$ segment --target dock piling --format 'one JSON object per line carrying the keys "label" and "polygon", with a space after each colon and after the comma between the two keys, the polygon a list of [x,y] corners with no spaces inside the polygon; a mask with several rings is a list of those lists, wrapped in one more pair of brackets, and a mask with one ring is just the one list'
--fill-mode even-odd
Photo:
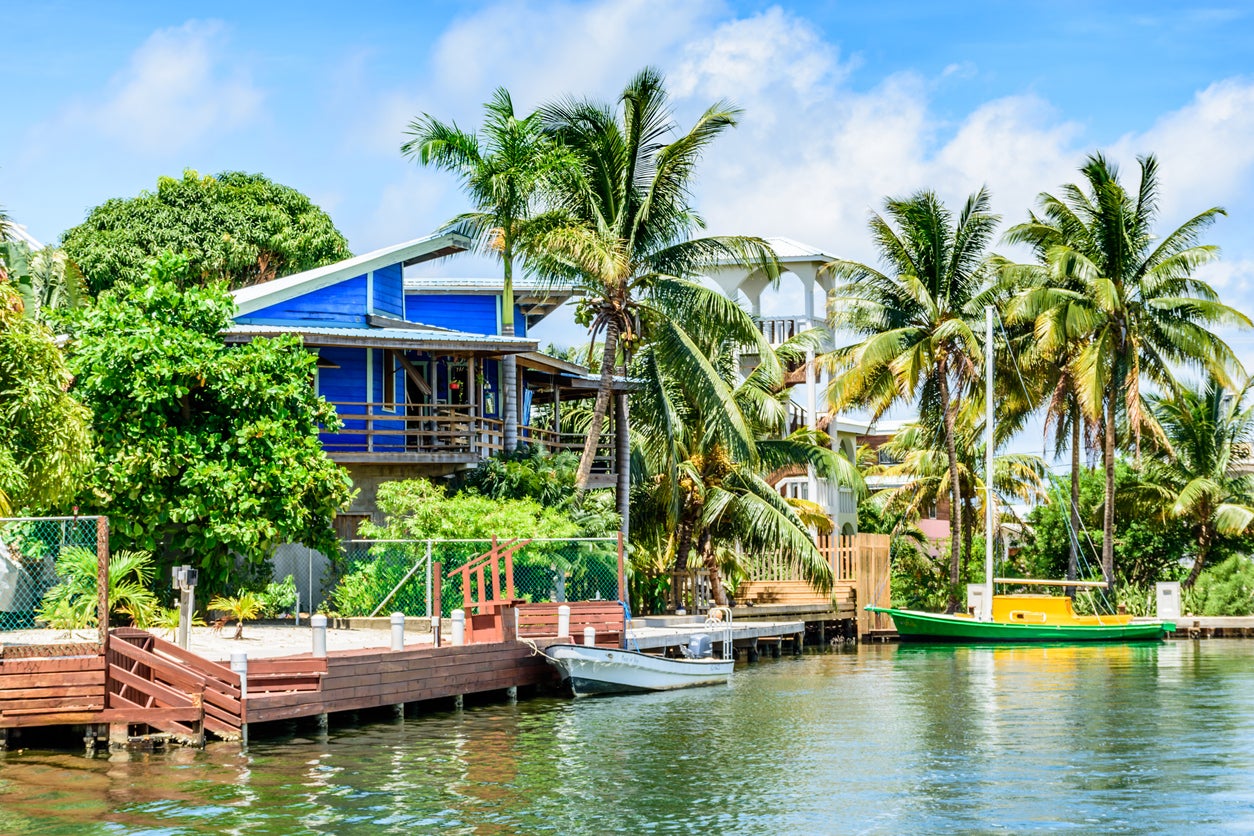
{"label": "dock piling", "polygon": [[433,647],[441,647],[441,619],[439,615],[434,615],[430,617]]}
{"label": "dock piling", "polygon": [[313,640],[312,655],[316,658],[326,658],[327,652],[327,617],[323,614],[314,614],[310,620]]}
{"label": "dock piling", "polygon": [[[240,676],[240,702],[242,708],[248,696],[248,661],[246,653],[231,653],[230,664],[230,670]],[[240,738],[242,746],[247,746],[248,738],[247,722],[240,725]],[[324,632],[324,656],[325,654],[325,630]]]}
{"label": "dock piling", "polygon": [[393,612],[390,617],[391,631],[391,651],[402,651],[404,648],[405,615],[400,612]]}
{"label": "dock piling", "polygon": [[458,609],[452,610],[452,644],[457,647],[465,644],[465,614],[464,610]]}
{"label": "dock piling", "polygon": [[596,631],[594,626],[588,626],[584,628],[583,634],[584,644],[586,646],[595,646],[596,642]]}
{"label": "dock piling", "polygon": [[559,638],[568,637],[570,632],[570,615],[571,611],[568,605],[562,604],[558,609],[557,633]]}

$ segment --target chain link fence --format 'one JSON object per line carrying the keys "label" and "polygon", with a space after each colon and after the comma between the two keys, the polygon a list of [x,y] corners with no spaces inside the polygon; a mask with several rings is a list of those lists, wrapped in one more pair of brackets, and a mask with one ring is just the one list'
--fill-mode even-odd
{"label": "chain link fence", "polygon": [[41,518],[0,518],[0,642],[4,642],[3,633],[42,627],[65,629],[90,625],[101,631],[102,585],[107,589],[107,525],[101,517],[45,517]]}
{"label": "chain link fence", "polygon": [[[491,540],[447,540],[359,541],[344,542],[344,554],[338,562],[338,577],[327,595],[327,608],[344,617],[370,616],[398,612],[411,616],[449,615],[464,604],[460,568],[492,548]],[[512,556],[515,597],[527,602],[597,600],[617,600],[619,593],[619,548],[617,538],[533,539],[518,548]],[[432,600],[437,565],[441,576],[439,601]],[[498,539],[499,547],[506,547],[510,540]]]}

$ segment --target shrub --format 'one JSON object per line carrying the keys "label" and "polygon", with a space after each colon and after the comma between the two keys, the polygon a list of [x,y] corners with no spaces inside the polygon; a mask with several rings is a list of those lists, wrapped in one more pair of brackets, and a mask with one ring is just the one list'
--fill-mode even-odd
{"label": "shrub", "polygon": [[1233,555],[1214,567],[1202,573],[1193,588],[1185,593],[1185,610],[1191,614],[1203,616],[1241,616],[1254,614],[1254,562],[1242,555]]}

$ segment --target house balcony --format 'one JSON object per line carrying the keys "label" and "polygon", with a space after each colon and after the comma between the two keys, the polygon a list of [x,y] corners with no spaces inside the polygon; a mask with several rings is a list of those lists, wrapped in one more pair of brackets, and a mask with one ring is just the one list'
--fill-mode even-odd
{"label": "house balcony", "polygon": [[[341,464],[450,465],[450,470],[472,466],[504,448],[504,424],[502,420],[481,415],[474,405],[430,405],[333,402],[342,424],[338,432],[319,432],[323,447],[331,459]],[[539,445],[553,453],[568,451],[578,454],[583,450],[585,435],[558,432],[542,427],[519,425],[518,442]],[[588,487],[615,487],[616,474],[613,433],[603,432]]]}

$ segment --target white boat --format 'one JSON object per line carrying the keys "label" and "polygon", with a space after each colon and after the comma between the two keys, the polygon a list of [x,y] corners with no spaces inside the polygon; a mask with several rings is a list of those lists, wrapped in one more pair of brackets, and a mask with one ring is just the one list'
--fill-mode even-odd
{"label": "white boat", "polygon": [[556,644],[544,648],[545,657],[560,671],[563,681],[569,681],[575,696],[613,693],[658,691],[706,685],[725,684],[733,671],[734,659],[695,658],[675,659],[622,649],[569,644]]}

